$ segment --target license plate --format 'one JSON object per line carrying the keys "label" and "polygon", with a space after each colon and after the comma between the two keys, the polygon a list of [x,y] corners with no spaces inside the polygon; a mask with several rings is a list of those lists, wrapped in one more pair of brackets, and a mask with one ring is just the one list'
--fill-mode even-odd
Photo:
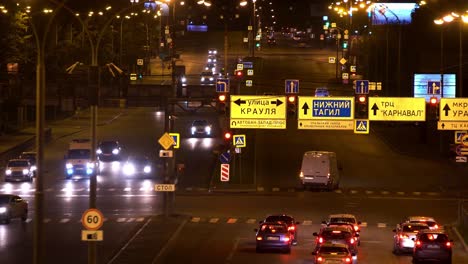
{"label": "license plate", "polygon": [[267,237],[267,240],[272,240],[276,241],[279,240],[279,237]]}
{"label": "license plate", "polygon": [[436,249],[440,248],[439,247],[439,245],[427,245],[427,248]]}

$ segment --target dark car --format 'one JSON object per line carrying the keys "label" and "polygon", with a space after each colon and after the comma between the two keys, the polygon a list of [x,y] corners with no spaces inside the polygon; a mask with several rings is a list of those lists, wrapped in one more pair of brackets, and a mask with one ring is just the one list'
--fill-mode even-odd
{"label": "dark car", "polygon": [[298,235],[297,224],[298,226],[299,222],[296,222],[293,217],[288,215],[283,214],[279,214],[277,215],[271,215],[266,217],[265,220],[258,222],[261,224],[265,222],[282,222],[286,224],[291,235],[293,245],[297,245],[297,241]]}
{"label": "dark car", "polygon": [[122,150],[120,145],[118,141],[101,141],[99,144],[96,152],[98,156],[97,156],[99,161],[119,161],[121,158],[121,152]]}
{"label": "dark car", "polygon": [[267,40],[267,44],[271,46],[274,45],[276,45],[276,41],[275,38],[268,38]]}
{"label": "dark car", "polygon": [[451,264],[452,262],[452,247],[453,241],[449,239],[448,235],[442,231],[434,230],[421,230],[414,239],[415,242],[413,252],[413,263],[418,264],[424,261],[433,260],[440,261],[444,263]]}
{"label": "dark car", "polygon": [[6,224],[10,223],[11,219],[16,218],[21,218],[22,221],[26,221],[28,212],[28,203],[19,196],[10,194],[0,194],[0,221],[6,222]]}
{"label": "dark car", "polygon": [[21,159],[27,159],[31,165],[31,169],[33,170],[34,174],[35,177],[36,175],[36,159],[37,153],[32,151],[28,151],[26,152],[22,152],[19,157]]}
{"label": "dark car", "polygon": [[292,238],[290,233],[286,224],[282,222],[263,222],[259,227],[259,229],[253,229],[256,233],[256,251],[260,252],[265,249],[280,249],[284,251],[289,254],[291,252]]}
{"label": "dark car", "polygon": [[215,77],[211,71],[205,71],[207,72],[202,72],[200,76],[200,83],[203,85],[214,85],[215,83]]}
{"label": "dark car", "polygon": [[135,156],[129,156],[126,162],[123,164],[122,171],[125,176],[129,176],[150,177],[153,175],[154,171],[154,167],[151,161],[148,157],[144,156],[139,156],[133,155]]}
{"label": "dark car", "polygon": [[332,225],[334,226],[328,226],[321,228],[319,233],[314,232],[312,236],[316,236],[316,246],[314,252],[316,252],[323,244],[328,242],[333,243],[339,243],[347,245],[351,253],[357,254],[358,250],[357,245],[356,236],[360,236],[355,234],[354,235],[354,230],[348,226],[338,226]]}
{"label": "dark car", "polygon": [[192,123],[190,131],[192,136],[211,136],[212,134],[212,126],[207,120],[203,120],[202,119],[198,120],[194,120]]}

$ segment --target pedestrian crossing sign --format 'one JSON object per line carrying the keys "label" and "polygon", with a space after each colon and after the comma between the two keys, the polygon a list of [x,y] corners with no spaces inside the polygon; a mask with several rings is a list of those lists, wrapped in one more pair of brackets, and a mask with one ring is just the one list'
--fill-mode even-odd
{"label": "pedestrian crossing sign", "polygon": [[460,144],[462,143],[462,139],[465,134],[467,134],[467,131],[455,131],[455,142],[453,143]]}
{"label": "pedestrian crossing sign", "polygon": [[236,147],[246,147],[246,135],[233,135],[233,145]]}
{"label": "pedestrian crossing sign", "polygon": [[369,124],[370,126],[369,120],[365,119],[355,119],[354,133],[357,134],[369,134]]}

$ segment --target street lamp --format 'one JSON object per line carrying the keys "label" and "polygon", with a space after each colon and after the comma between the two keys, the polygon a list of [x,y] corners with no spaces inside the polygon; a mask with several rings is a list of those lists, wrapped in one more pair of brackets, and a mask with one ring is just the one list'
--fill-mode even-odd
{"label": "street lamp", "polygon": [[[450,23],[456,20],[459,24],[459,60],[458,65],[459,63],[458,86],[458,97],[462,97],[463,93],[463,33],[463,25],[468,23],[468,10],[463,14],[461,15],[457,13],[453,12],[440,18],[435,19],[434,22],[437,25],[442,25],[446,23]],[[442,87],[443,87],[443,31],[441,27],[441,79],[442,77],[441,86],[441,91],[443,91]]]}

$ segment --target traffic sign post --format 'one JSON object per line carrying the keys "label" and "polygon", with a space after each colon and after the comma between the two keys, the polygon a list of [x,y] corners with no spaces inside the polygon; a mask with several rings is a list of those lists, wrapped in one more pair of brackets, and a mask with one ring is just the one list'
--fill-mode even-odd
{"label": "traffic sign post", "polygon": [[356,119],[354,123],[354,133],[357,134],[369,134],[370,126],[369,120],[365,119]]}
{"label": "traffic sign post", "polygon": [[82,230],[81,239],[83,241],[103,241],[103,231],[101,230]]}
{"label": "traffic sign post", "polygon": [[230,83],[228,78],[218,78],[216,81],[216,92],[220,93],[224,93],[229,92],[230,88]]}
{"label": "traffic sign post", "polygon": [[245,147],[246,147],[246,135],[233,135],[233,145],[238,148]]}
{"label": "traffic sign post", "polygon": [[369,120],[374,121],[426,121],[426,105],[425,98],[395,97],[397,98],[383,97],[369,97],[368,112]]}
{"label": "traffic sign post", "polygon": [[173,138],[174,142],[173,147],[174,149],[178,149],[180,146],[180,134],[178,133],[169,133],[169,135]]}
{"label": "traffic sign post", "polygon": [[220,178],[221,182],[227,182],[229,181],[230,171],[229,173],[230,167],[230,165],[228,164],[221,164],[221,171]]}
{"label": "traffic sign post", "polygon": [[90,208],[84,212],[81,219],[82,224],[86,230],[97,230],[101,227],[102,227],[104,221],[104,217],[101,211],[95,208]]}
{"label": "traffic sign post", "polygon": [[298,117],[299,121],[312,119],[316,120],[320,119],[325,120],[352,120],[354,117],[354,97],[338,97],[328,98],[312,97],[298,96],[299,108],[299,112]]}
{"label": "traffic sign post", "polygon": [[428,81],[427,84],[427,94],[432,95],[440,95],[441,82],[439,81]]}
{"label": "traffic sign post", "polygon": [[355,94],[368,94],[369,92],[369,81],[367,80],[356,80]]}
{"label": "traffic sign post", "polygon": [[286,129],[286,98],[283,96],[269,96],[237,95],[231,95],[230,102],[230,128],[253,128],[260,129],[258,128],[273,129]]}
{"label": "traffic sign post", "polygon": [[299,80],[285,80],[285,94],[296,93],[294,94],[299,93]]}
{"label": "traffic sign post", "polygon": [[439,108],[439,121],[461,121],[468,122],[468,98],[441,98]]}
{"label": "traffic sign post", "polygon": [[221,164],[226,164],[230,163],[231,159],[231,155],[229,151],[228,151],[221,153],[219,159]]}
{"label": "traffic sign post", "polygon": [[175,184],[155,184],[154,189],[157,192],[174,192],[175,190]]}

